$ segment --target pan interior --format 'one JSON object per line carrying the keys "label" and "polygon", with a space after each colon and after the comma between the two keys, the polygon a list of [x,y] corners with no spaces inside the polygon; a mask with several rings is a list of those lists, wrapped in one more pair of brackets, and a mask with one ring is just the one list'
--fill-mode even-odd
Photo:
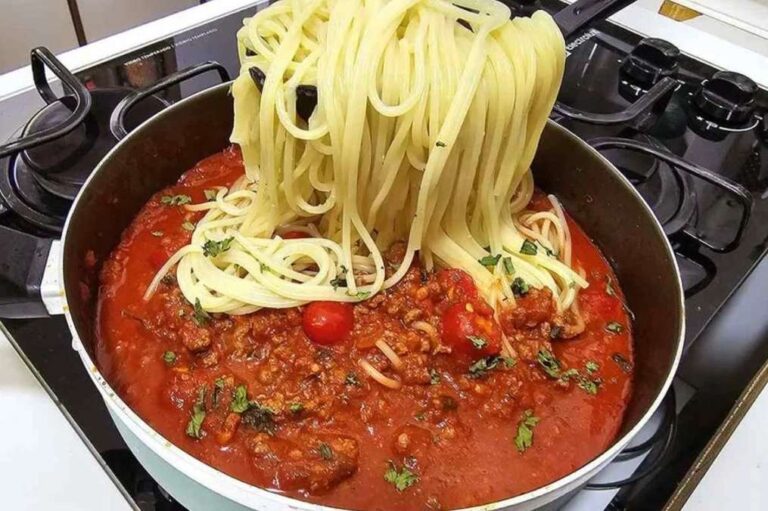
{"label": "pan interior", "polygon": [[[675,261],[661,229],[640,197],[631,186],[609,163],[571,133],[550,121],[545,130],[533,166],[537,186],[559,198],[567,210],[597,244],[614,268],[634,316],[635,364],[634,392],[623,424],[622,435],[638,424],[658,396],[674,368],[682,339],[683,320],[682,293]],[[227,147],[232,123],[232,101],[228,94],[229,84],[224,84],[186,99],[149,120],[126,138],[103,160],[84,187],[73,208],[64,237],[63,269],[67,301],[77,333],[92,359],[95,339],[95,310],[100,265],[119,241],[121,234],[152,194],[177,180],[181,174],[202,159]]]}

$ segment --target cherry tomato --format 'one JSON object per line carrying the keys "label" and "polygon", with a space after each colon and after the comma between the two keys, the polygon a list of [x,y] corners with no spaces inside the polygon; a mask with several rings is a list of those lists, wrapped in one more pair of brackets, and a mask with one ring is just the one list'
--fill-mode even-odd
{"label": "cherry tomato", "polygon": [[444,269],[439,272],[437,276],[438,282],[450,300],[457,300],[461,299],[474,300],[477,298],[477,289],[471,276],[462,270],[456,269]]}
{"label": "cherry tomato", "polygon": [[347,339],[353,327],[354,320],[353,309],[351,305],[345,303],[326,301],[317,301],[311,303],[304,308],[302,319],[303,330],[310,340],[318,344],[329,345],[340,343]]}
{"label": "cherry tomato", "polygon": [[451,347],[454,352],[475,356],[485,356],[499,354],[501,347],[501,329],[491,315],[486,315],[479,313],[470,302],[460,302],[452,305],[446,309],[441,318],[441,331],[443,343]]}
{"label": "cherry tomato", "polygon": [[308,233],[301,231],[287,231],[280,235],[281,238],[286,239],[301,239],[310,237]]}

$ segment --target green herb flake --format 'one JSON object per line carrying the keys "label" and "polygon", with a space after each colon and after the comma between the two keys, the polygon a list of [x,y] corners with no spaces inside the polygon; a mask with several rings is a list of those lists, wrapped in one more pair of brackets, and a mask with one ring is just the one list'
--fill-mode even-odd
{"label": "green herb flake", "polygon": [[619,334],[623,332],[624,328],[620,323],[613,321],[611,322],[610,322],[606,325],[605,330],[614,334]]}
{"label": "green herb flake", "polygon": [[540,418],[534,416],[532,410],[529,409],[524,411],[523,415],[518,425],[517,434],[514,441],[517,448],[520,453],[524,452],[527,449],[533,445],[533,428],[539,423]]}
{"label": "green herb flake", "polygon": [[549,339],[559,339],[562,333],[562,327],[557,325],[556,325],[551,328],[549,337],[551,338]]}
{"label": "green herb flake", "polygon": [[413,485],[418,482],[418,475],[410,471],[407,467],[403,466],[399,471],[393,461],[389,461],[387,470],[384,476],[385,481],[393,485],[398,492],[402,492]]}
{"label": "green herb flake", "polygon": [[520,253],[527,255],[535,256],[538,252],[537,245],[529,240],[525,239],[520,249]]}
{"label": "green herb flake", "polygon": [[598,381],[594,380],[581,376],[580,376],[578,380],[578,387],[589,393],[587,394],[596,395],[598,391]]}
{"label": "green herb flake", "polygon": [[199,298],[196,298],[194,306],[193,320],[197,326],[201,327],[206,325],[210,322],[211,318],[209,314],[202,308]]}
{"label": "green herb flake", "polygon": [[496,255],[491,255],[485,256],[477,261],[481,264],[486,267],[495,267],[499,261],[502,255],[498,254]]}
{"label": "green herb flake", "polygon": [[506,368],[510,368],[514,367],[517,363],[517,359],[513,357],[503,357],[502,356],[504,365]]}
{"label": "green herb flake", "polygon": [[208,189],[204,190],[204,195],[206,199],[206,200],[211,201],[216,199],[217,194],[217,190],[213,189]]}
{"label": "green herb flake", "polygon": [[616,294],[612,284],[612,279],[610,276],[606,276],[606,280],[605,289],[607,295],[614,297],[616,296]]}
{"label": "green herb flake", "polygon": [[538,362],[545,372],[547,374],[551,377],[556,378],[560,377],[561,367],[560,363],[551,352],[545,349],[540,349],[537,355]]}
{"label": "green herb flake", "polygon": [[522,297],[528,294],[529,290],[529,286],[527,282],[520,277],[516,277],[513,281],[511,285],[511,289],[515,297],[518,298]]}
{"label": "green herb flake", "polygon": [[177,206],[187,204],[193,201],[189,195],[165,195],[161,197],[161,203],[168,206]]}
{"label": "green herb flake", "polygon": [[359,299],[363,300],[367,298],[371,295],[371,292],[367,291],[360,291],[353,295],[354,296]]}
{"label": "green herb flake", "polygon": [[346,375],[345,379],[345,383],[346,385],[355,386],[361,386],[361,382],[359,380],[355,372],[350,372]]}
{"label": "green herb flake", "polygon": [[436,369],[432,368],[429,370],[430,380],[430,384],[432,385],[436,385],[440,383],[441,381],[441,377],[439,373]]}
{"label": "green herb flake", "polygon": [[594,361],[590,360],[585,363],[585,367],[588,373],[593,373],[599,370],[599,364]]}
{"label": "green herb flake", "polygon": [[163,359],[166,364],[170,365],[174,364],[177,359],[177,355],[172,351],[165,351],[163,355]]}
{"label": "green herb flake", "polygon": [[223,390],[225,386],[225,378],[222,376],[215,378],[214,387],[212,395],[212,404],[214,408],[218,405],[220,394]]}
{"label": "green herb flake", "polygon": [[230,237],[225,239],[217,241],[211,240],[207,240],[203,245],[203,252],[204,256],[211,257],[215,257],[229,249],[234,238]]}
{"label": "green herb flake", "polygon": [[260,432],[266,433],[271,436],[275,434],[277,426],[274,420],[275,412],[269,407],[262,405],[255,401],[249,401],[247,410],[241,414],[241,421],[246,425]]}
{"label": "green herb flake", "polygon": [[157,237],[163,237],[164,235],[163,231],[153,231],[151,232],[152,236]]}
{"label": "green herb flake", "polygon": [[333,286],[334,290],[340,287],[347,287],[346,277],[345,276],[348,270],[344,265],[341,265],[338,273],[336,277],[329,282]]}
{"label": "green herb flake", "polygon": [[446,147],[446,145],[445,143],[441,141],[437,141],[435,145],[438,147]]}
{"label": "green herb flake", "polygon": [[298,402],[294,402],[289,405],[289,409],[291,413],[298,415],[299,414],[304,410],[304,406],[302,403]]}
{"label": "green herb flake", "polygon": [[206,388],[205,386],[201,386],[198,391],[198,396],[193,408],[190,419],[187,425],[186,434],[192,438],[199,439],[203,437],[202,425],[206,415],[205,408],[205,402]]}
{"label": "green herb flake", "polygon": [[195,225],[189,221],[186,221],[182,223],[181,227],[185,230],[191,232],[195,230]]}
{"label": "green herb flake", "polygon": [[502,259],[503,265],[505,272],[507,275],[511,275],[515,273],[515,270],[513,262],[511,257],[507,256]]}
{"label": "green herb flake", "polygon": [[317,450],[321,458],[325,460],[330,460],[334,458],[334,454],[333,450],[329,444],[325,443],[320,443]]}
{"label": "green herb flake", "polygon": [[240,385],[235,388],[232,396],[232,400],[230,404],[230,410],[235,413],[240,414],[244,413],[248,410],[250,406],[249,402],[247,398],[247,389],[245,385]]}
{"label": "green herb flake", "polygon": [[418,421],[422,421],[426,420],[426,416],[424,411],[418,413],[413,417]]}
{"label": "green herb flake", "polygon": [[484,338],[478,336],[470,335],[466,337],[472,344],[476,349],[480,350],[486,347],[488,343]]}
{"label": "green herb flake", "polygon": [[497,356],[489,356],[478,360],[469,366],[469,374],[470,378],[475,378],[475,379],[484,377],[489,371],[494,369],[502,362],[502,358]]}

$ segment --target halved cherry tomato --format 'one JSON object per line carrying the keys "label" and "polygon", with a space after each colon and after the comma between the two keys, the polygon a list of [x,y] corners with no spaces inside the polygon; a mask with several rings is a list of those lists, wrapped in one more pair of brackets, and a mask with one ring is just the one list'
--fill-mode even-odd
{"label": "halved cherry tomato", "polygon": [[325,301],[311,302],[304,310],[302,318],[303,330],[310,340],[318,344],[329,345],[340,343],[347,339],[353,327],[354,319],[353,309],[351,305],[345,303]]}
{"label": "halved cherry tomato", "polygon": [[299,239],[308,238],[309,234],[305,232],[301,231],[288,231],[281,234],[280,237],[284,239]]}
{"label": "halved cherry tomato", "polygon": [[453,352],[476,356],[485,356],[499,354],[501,347],[501,329],[492,316],[479,313],[470,302],[462,302],[449,306],[441,317],[441,333],[443,343],[451,347]]}

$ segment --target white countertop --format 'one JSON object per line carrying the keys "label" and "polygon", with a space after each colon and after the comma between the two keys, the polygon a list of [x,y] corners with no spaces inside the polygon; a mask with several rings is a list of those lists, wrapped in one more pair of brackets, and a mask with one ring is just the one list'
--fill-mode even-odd
{"label": "white countertop", "polygon": [[[65,511],[107,510],[115,511],[132,509],[126,499],[67,419],[59,407],[35,376],[0,328],[0,431],[1,445],[0,450],[0,490],[2,494],[2,508],[10,510]],[[67,345],[62,349],[72,349]]]}

